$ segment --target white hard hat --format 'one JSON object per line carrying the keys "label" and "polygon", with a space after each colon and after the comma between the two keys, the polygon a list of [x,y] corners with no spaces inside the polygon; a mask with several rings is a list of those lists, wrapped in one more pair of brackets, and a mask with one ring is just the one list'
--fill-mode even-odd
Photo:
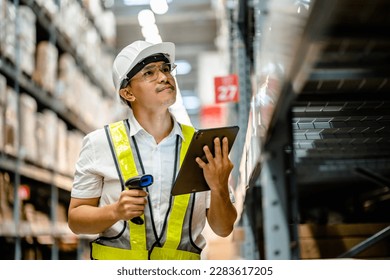
{"label": "white hard hat", "polygon": [[145,41],[136,41],[122,49],[116,57],[113,63],[113,80],[117,94],[119,92],[120,86],[123,80],[127,78],[128,73],[139,63],[143,61],[146,58],[156,54],[163,54],[167,60],[168,59],[170,63],[173,63],[175,59],[175,47],[174,43],[166,42],[155,44],[150,43]]}

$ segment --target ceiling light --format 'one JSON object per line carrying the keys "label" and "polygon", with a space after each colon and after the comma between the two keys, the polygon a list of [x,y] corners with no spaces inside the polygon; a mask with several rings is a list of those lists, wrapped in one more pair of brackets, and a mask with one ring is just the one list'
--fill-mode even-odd
{"label": "ceiling light", "polygon": [[153,12],[157,14],[164,14],[168,11],[168,7],[169,8],[166,0],[150,0],[150,6]]}
{"label": "ceiling light", "polygon": [[158,28],[156,24],[150,24],[152,25],[147,25],[142,27],[141,31],[144,38],[151,37],[159,34],[159,32]]}
{"label": "ceiling light", "polygon": [[[123,0],[123,4],[127,6],[144,6],[149,5],[151,1],[149,0]],[[165,2],[170,3],[172,2],[172,0],[168,0]],[[115,0],[111,0],[109,1],[113,1]]]}
{"label": "ceiling light", "polygon": [[149,5],[150,0],[123,0],[123,4],[129,6],[134,6]]}
{"label": "ceiling light", "polygon": [[145,10],[141,10],[138,14],[138,21],[141,27],[150,25],[155,24],[155,19],[154,14],[151,10],[147,9],[143,9]]}

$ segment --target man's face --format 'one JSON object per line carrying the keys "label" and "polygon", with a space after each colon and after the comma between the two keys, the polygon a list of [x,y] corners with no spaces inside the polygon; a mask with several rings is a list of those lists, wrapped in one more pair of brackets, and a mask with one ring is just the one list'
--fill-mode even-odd
{"label": "man's face", "polygon": [[148,64],[131,79],[128,88],[136,99],[132,103],[132,107],[136,106],[140,106],[154,110],[160,108],[167,108],[175,102],[176,98],[176,84],[171,72],[173,67],[168,63],[162,61],[160,62],[155,62]]}

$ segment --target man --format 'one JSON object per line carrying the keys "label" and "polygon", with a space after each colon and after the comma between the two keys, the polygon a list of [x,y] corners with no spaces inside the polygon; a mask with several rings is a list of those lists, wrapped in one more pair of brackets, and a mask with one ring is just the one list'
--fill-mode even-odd
{"label": "man", "polygon": [[[231,201],[228,185],[228,179],[233,166],[228,156],[228,147],[227,138],[215,140],[215,152],[213,156],[207,146],[204,149],[208,164],[198,158],[196,160],[203,172],[211,191],[173,197],[170,193],[171,188],[194,131],[192,127],[179,124],[168,109],[176,101],[176,85],[172,72],[174,68],[174,44],[166,42],[154,45],[143,41],[136,41],[123,49],[116,57],[113,64],[113,80],[121,100],[131,108],[129,119],[112,124],[89,134],[85,137],[76,170],[69,209],[69,227],[77,234],[99,234],[99,238],[92,243],[92,259],[200,259],[200,254],[205,245],[205,241],[201,233],[205,225],[206,217],[211,228],[217,235],[226,236],[230,234],[237,216],[236,210]],[[153,180],[147,189],[128,189],[125,182],[129,179],[151,173]],[[135,218],[141,216],[144,223],[131,222]]]}

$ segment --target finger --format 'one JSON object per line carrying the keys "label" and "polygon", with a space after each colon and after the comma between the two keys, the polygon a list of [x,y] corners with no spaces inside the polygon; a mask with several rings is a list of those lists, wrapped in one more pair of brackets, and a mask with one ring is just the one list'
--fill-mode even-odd
{"label": "finger", "polygon": [[138,205],[143,206],[147,204],[147,200],[146,197],[142,196],[137,196],[123,195],[125,196],[121,197],[120,202],[123,206],[128,207],[133,207],[134,205]]}
{"label": "finger", "polygon": [[206,164],[201,158],[197,157],[195,160],[198,164],[200,168],[204,169],[203,168],[207,165]]}
{"label": "finger", "polygon": [[221,144],[219,137],[216,137],[214,140],[214,144],[215,158],[219,159],[220,158],[222,157]]}
{"label": "finger", "polygon": [[132,205],[131,203],[131,209],[134,210],[140,211],[144,211],[146,205],[146,201],[144,200],[140,200],[138,201],[134,201]]}
{"label": "finger", "polygon": [[125,194],[132,197],[144,197],[148,196],[148,193],[141,189],[129,189],[125,191]]}
{"label": "finger", "polygon": [[138,205],[143,207],[143,206],[147,204],[147,199],[143,197],[133,197],[132,204],[134,205]]}
{"label": "finger", "polygon": [[137,196],[140,197],[147,197],[148,195],[148,193],[146,191],[142,190],[136,190],[138,191]]}
{"label": "finger", "polygon": [[125,220],[127,220],[131,219],[135,217],[139,217],[143,215],[144,213],[144,209],[136,209],[132,210],[130,213],[129,211],[129,216],[127,216],[127,219]]}
{"label": "finger", "polygon": [[229,154],[229,150],[228,141],[227,137],[225,137],[223,138],[222,151],[222,156],[225,158],[227,158]]}
{"label": "finger", "polygon": [[208,146],[206,144],[203,149],[206,157],[209,163],[214,159],[214,157],[211,152]]}

